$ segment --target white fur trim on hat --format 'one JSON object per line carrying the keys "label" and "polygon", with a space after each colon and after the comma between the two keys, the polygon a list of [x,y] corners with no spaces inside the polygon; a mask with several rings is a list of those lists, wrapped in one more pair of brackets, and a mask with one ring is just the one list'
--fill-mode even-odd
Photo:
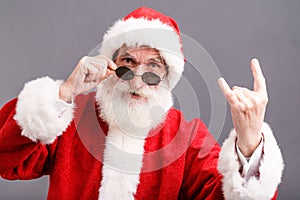
{"label": "white fur trim on hat", "polygon": [[264,122],[262,129],[262,133],[264,134],[264,142],[263,151],[264,153],[260,164],[259,171],[260,175],[258,181],[255,176],[251,178],[247,181],[243,178],[239,172],[239,168],[240,166],[235,148],[236,133],[235,130],[232,130],[228,139],[224,142],[221,150],[219,159],[218,168],[219,172],[223,175],[223,190],[225,199],[236,200],[244,199],[251,200],[270,200],[274,195],[281,181],[282,173],[284,166],[282,155],[277,143],[273,135],[271,128]]}
{"label": "white fur trim on hat", "polygon": [[62,135],[62,133],[67,127],[71,121],[73,117],[73,104],[68,104],[58,98],[59,91],[59,87],[63,81],[55,81],[48,77],[44,77],[36,80],[31,81],[25,84],[24,88],[19,94],[17,103],[16,108],[16,114],[14,118],[22,129],[22,135],[27,137],[35,142],[39,141],[44,144],[49,144],[53,142],[56,138],[58,136]]}
{"label": "white fur trim on hat", "polygon": [[100,49],[100,54],[103,54],[112,59],[114,52],[125,44],[128,46],[135,46],[146,45],[159,50],[161,55],[165,59],[166,63],[169,67],[169,81],[171,89],[175,87],[181,76],[184,68],[184,59],[182,51],[182,47],[179,36],[174,29],[170,26],[161,22],[159,19],[150,20],[143,18],[130,18],[126,20],[120,20],[115,23],[107,32],[104,36],[102,45]]}

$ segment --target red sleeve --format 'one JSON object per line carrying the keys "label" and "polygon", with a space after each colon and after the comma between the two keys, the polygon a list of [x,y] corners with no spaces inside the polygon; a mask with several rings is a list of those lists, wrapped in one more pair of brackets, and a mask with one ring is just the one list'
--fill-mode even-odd
{"label": "red sleeve", "polygon": [[217,169],[218,157],[220,150],[220,148],[217,142],[209,132],[204,123],[197,119],[195,123],[196,124],[191,139],[192,140],[186,154],[186,160],[184,178],[180,195],[180,199],[194,199],[217,200],[224,199],[222,191],[222,176],[219,174]]}
{"label": "red sleeve", "polygon": [[21,130],[17,123],[13,118],[15,114],[16,105],[17,99],[13,99],[2,107],[0,113],[0,169],[0,176],[6,179],[12,180],[17,179],[30,179],[37,178],[43,175],[48,173],[50,166],[50,155],[53,154],[56,145],[56,141],[52,144],[47,146],[40,143],[36,143],[25,137],[21,135]]}

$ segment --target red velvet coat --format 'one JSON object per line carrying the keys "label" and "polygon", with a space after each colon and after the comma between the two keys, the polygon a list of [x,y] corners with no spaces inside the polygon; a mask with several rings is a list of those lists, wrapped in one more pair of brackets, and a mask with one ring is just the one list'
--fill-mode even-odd
{"label": "red velvet coat", "polygon": [[[19,179],[33,179],[46,175],[50,175],[50,185],[48,195],[49,200],[65,199],[69,200],[88,199],[98,199],[102,173],[102,154],[105,142],[105,137],[108,127],[98,116],[93,95],[81,96],[76,101],[75,117],[64,133],[49,145],[34,142],[20,134],[21,130],[14,119],[17,99],[12,100],[1,109],[0,120],[0,175],[4,178],[12,180]],[[175,109],[171,109],[168,114],[165,123],[159,128],[151,132],[145,143],[145,154],[149,155],[156,150],[166,147],[164,151],[154,156],[144,156],[143,165],[139,184],[135,195],[136,199],[201,199],[212,200],[223,199],[221,183],[222,176],[217,172],[217,164],[220,147],[209,133],[203,122],[197,119],[187,123],[184,119],[182,113]],[[156,165],[166,166],[151,172],[147,171]],[[180,139],[175,141],[176,134]],[[98,128],[100,123],[102,133]],[[170,160],[175,160],[171,163],[166,163]],[[173,155],[179,155],[174,159]]]}

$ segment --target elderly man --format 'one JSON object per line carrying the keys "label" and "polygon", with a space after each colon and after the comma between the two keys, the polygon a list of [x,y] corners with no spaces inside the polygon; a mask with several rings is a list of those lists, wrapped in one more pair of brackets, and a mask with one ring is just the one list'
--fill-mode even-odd
{"label": "elderly man", "polygon": [[[50,176],[48,199],[202,199],[269,199],[276,198],[277,187],[280,182],[283,168],[282,156],[270,128],[264,121],[264,117],[267,101],[267,95],[265,81],[257,59],[252,59],[251,66],[254,78],[254,91],[239,87],[229,88],[224,79],[219,79],[219,84],[231,107],[234,128],[221,149],[199,118],[189,122],[185,121],[182,113],[172,107],[173,103],[171,91],[179,80],[183,71],[184,61],[179,29],[175,21],[171,18],[149,8],[141,7],[115,23],[105,35],[100,50],[100,55],[93,57],[83,57],[66,81],[56,81],[47,77],[34,80],[26,84],[18,97],[4,105],[1,110],[0,155],[0,176],[9,180],[19,179],[31,179],[46,175]],[[96,87],[97,91],[83,94]]]}

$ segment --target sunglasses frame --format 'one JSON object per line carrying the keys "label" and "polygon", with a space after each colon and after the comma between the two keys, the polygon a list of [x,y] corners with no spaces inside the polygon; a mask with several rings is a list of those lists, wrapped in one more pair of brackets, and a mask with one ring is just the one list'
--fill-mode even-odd
{"label": "sunglasses frame", "polygon": [[[115,71],[116,75],[121,79],[127,81],[131,80],[135,77],[133,76],[137,76],[141,77],[142,81],[148,85],[150,86],[154,86],[159,84],[162,80],[164,80],[166,74],[161,78],[160,76],[155,73],[151,72],[145,72],[141,75],[135,74],[135,73],[132,69],[127,66],[119,66]],[[149,76],[151,76],[157,79],[156,81],[152,83],[149,81],[147,81],[147,78],[152,78]],[[127,70],[124,72],[120,72],[120,70]],[[150,77],[145,77],[148,76]]]}

